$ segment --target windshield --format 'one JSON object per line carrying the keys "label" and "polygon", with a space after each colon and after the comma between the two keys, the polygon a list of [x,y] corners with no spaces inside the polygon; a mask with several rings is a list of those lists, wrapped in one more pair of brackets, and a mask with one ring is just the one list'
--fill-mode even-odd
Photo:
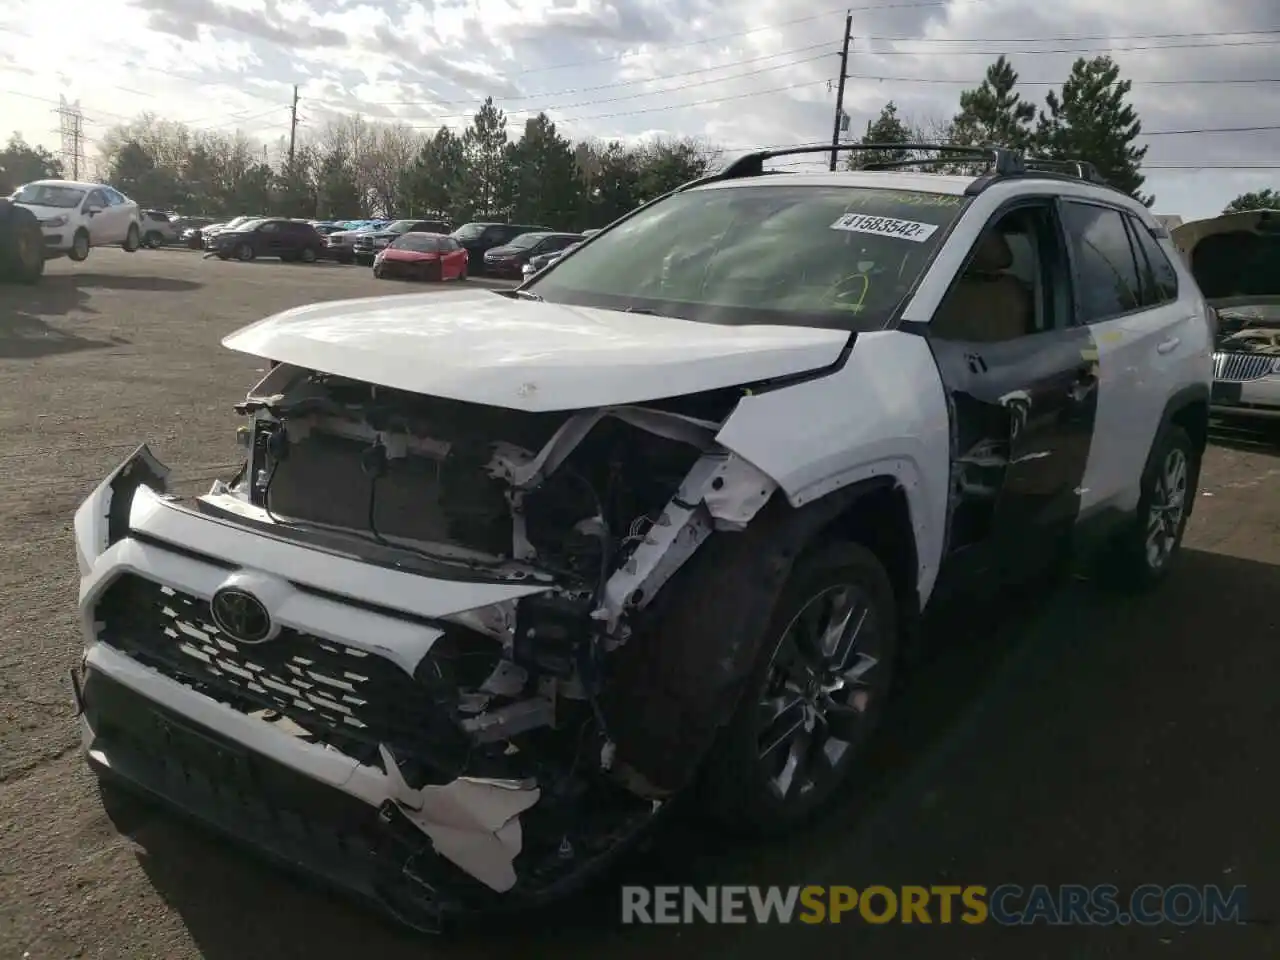
{"label": "windshield", "polygon": [[388,225],[385,229],[388,232],[403,234],[409,232],[418,221],[410,220],[399,220]]}
{"label": "windshield", "polygon": [[843,186],[768,185],[752,183],[682,192],[638,213],[599,236],[526,286],[548,301],[657,314],[710,323],[796,325],[868,330],[882,328],[927,266],[946,233],[969,201],[963,196]]}
{"label": "windshield", "polygon": [[390,246],[395,249],[422,252],[439,252],[442,248],[440,242],[441,238],[431,234],[423,233],[406,233],[394,241]]}
{"label": "windshield", "polygon": [[457,229],[452,235],[455,239],[464,240],[469,240],[478,239],[484,232],[486,225],[481,223],[467,224]]}
{"label": "windshield", "polygon": [[243,231],[247,232],[255,229],[266,221],[260,218],[258,219],[248,219],[237,223],[233,221],[230,226],[237,231]]}
{"label": "windshield", "polygon": [[527,249],[533,247],[550,234],[543,233],[527,233],[514,238],[506,246],[517,249]]}
{"label": "windshield", "polygon": [[13,202],[28,205],[69,209],[78,206],[85,196],[85,192],[79,189],[59,186],[36,184],[29,184],[20,188],[12,197]]}

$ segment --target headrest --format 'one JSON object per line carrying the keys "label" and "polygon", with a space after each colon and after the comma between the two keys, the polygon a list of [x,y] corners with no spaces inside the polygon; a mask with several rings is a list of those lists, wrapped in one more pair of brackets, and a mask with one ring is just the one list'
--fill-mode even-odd
{"label": "headrest", "polygon": [[993,230],[989,230],[983,234],[978,243],[971,266],[973,270],[983,273],[996,273],[1007,269],[1013,265],[1013,253],[1003,233]]}

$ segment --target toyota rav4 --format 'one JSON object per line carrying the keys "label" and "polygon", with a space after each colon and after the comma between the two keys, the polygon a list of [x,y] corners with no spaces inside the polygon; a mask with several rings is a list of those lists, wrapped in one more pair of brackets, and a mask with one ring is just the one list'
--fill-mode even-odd
{"label": "toyota rav4", "polygon": [[1171,569],[1192,506],[1206,433],[1213,349],[1207,304],[1164,231],[1141,204],[1092,176],[999,150],[934,148],[944,160],[988,172],[964,176],[885,168],[829,174],[767,174],[765,161],[805,149],[753,154],[628,214],[514,291],[467,290],[319,304],[282,312],[230,335],[224,345],[272,364],[240,406],[247,455],[239,472],[188,503],[166,492],[166,469],[144,445],[91,493],[74,518],[86,652],[73,676],[88,758],[100,775],[150,795],[271,856],[368,897],[405,922],[428,929],[449,913],[537,902],[583,882],[682,793],[726,827],[752,833],[786,831],[833,800],[881,715],[895,668],[923,611],[945,594],[1027,576],[1081,547],[1104,583],[1153,585]]}

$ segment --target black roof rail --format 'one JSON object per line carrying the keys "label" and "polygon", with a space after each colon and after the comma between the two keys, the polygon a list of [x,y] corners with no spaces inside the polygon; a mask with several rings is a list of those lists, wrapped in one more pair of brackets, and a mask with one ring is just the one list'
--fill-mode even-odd
{"label": "black roof rail", "polygon": [[1100,184],[1106,183],[1095,165],[1091,162],[1074,159],[1053,159],[1030,156],[1025,156],[1024,161],[1028,172],[1034,172],[1039,171],[1069,173],[1082,180]]}
{"label": "black roof rail", "polygon": [[[829,145],[782,148],[752,152],[740,157],[718,173],[695,182],[707,182],[756,176],[766,173],[763,168],[766,161],[781,157],[811,154],[828,154],[835,152],[932,151],[944,155],[930,160],[918,159],[900,164],[906,166],[929,162],[940,163],[966,159],[993,164],[996,173],[1003,175],[1019,174],[1025,170],[1021,155],[1014,151],[992,145],[974,146],[933,143],[878,143],[874,144],[843,144],[833,147]],[[868,169],[883,168],[877,165]]]}

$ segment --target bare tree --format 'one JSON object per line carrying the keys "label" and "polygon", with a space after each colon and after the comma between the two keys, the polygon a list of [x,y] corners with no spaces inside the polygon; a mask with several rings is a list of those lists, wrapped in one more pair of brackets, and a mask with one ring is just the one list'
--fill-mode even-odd
{"label": "bare tree", "polygon": [[374,211],[382,215],[410,214],[404,205],[409,202],[404,190],[406,174],[410,165],[421,147],[421,138],[412,128],[404,124],[374,126],[370,147],[364,156],[361,168],[357,170],[357,181],[363,191],[370,195],[370,204]]}

